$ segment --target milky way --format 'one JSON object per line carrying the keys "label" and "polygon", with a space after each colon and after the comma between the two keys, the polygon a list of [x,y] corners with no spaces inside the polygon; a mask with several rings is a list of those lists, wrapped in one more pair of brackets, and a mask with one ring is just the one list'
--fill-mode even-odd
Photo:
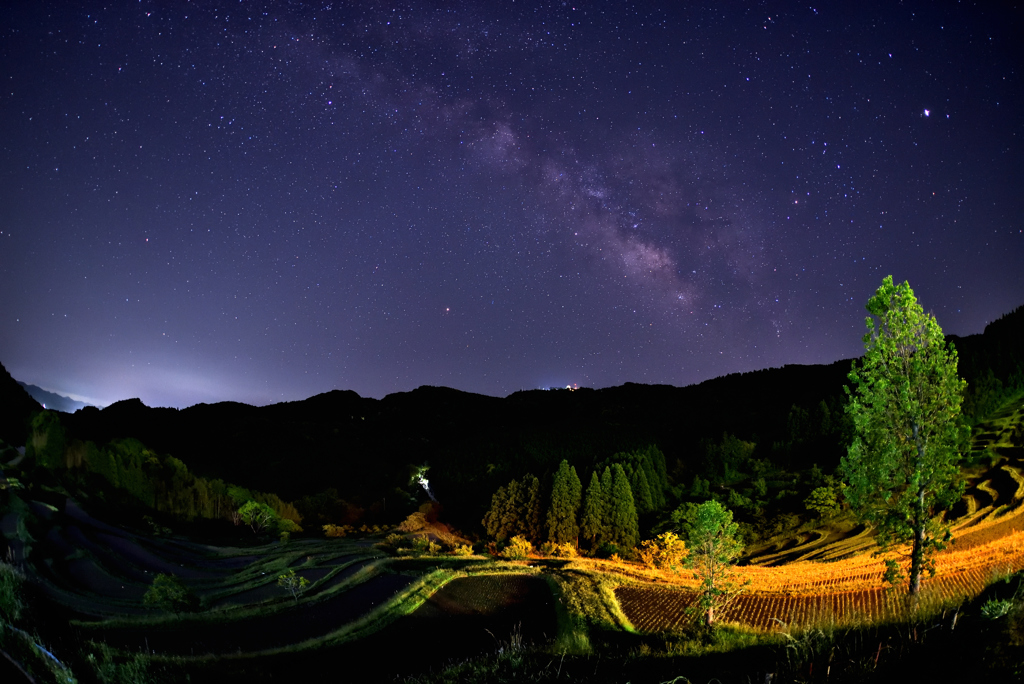
{"label": "milky way", "polygon": [[377,397],[431,383],[494,395],[547,386],[609,386],[629,381],[683,385],[722,374],[784,364],[827,362],[859,353],[865,302],[887,273],[906,280],[948,333],[971,334],[1024,300],[1024,175],[1020,11],[946,3],[876,3],[838,8],[783,3],[748,11],[730,5],[653,9],[621,3],[175,3],[15,2],[2,9],[0,138],[6,159],[0,193],[0,360],[16,378],[101,404],[136,395],[151,405],[184,406],[203,401],[276,402],[339,388]]}

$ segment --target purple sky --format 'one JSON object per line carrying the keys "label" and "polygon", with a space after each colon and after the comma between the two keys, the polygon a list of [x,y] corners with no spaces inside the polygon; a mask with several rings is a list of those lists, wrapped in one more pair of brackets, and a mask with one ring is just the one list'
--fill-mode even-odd
{"label": "purple sky", "polygon": [[0,12],[0,146],[0,360],[17,379],[102,404],[137,395],[150,405],[180,406],[222,400],[267,404],[340,388],[375,397],[432,383],[491,395],[571,383],[599,388],[629,381],[683,385],[727,373],[792,363],[826,362],[859,354],[865,303],[886,274],[908,281],[947,333],[970,334],[1024,302],[1023,14],[1004,3],[765,3],[756,11],[721,2],[681,9],[676,3],[573,3],[203,2],[45,2],[6,2]]}

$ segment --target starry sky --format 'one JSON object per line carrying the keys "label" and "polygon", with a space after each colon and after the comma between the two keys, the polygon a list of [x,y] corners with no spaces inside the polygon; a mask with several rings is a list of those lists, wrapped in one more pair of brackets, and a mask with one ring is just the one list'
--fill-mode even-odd
{"label": "starry sky", "polygon": [[0,7],[0,360],[15,378],[101,405],[132,396],[158,407],[231,400],[263,405],[341,388],[376,397],[429,384],[494,395],[551,386],[605,387],[631,382],[685,385],[728,373],[796,363],[823,363],[860,354],[865,303],[887,273],[906,281],[947,333],[970,334],[1024,302],[1024,9],[992,2],[731,3],[535,2],[237,1],[115,2],[14,0]]}

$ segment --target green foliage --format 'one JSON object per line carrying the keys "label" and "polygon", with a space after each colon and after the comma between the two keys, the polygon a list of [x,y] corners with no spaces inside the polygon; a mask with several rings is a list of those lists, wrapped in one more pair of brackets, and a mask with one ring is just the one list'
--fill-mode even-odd
{"label": "green foliage", "polygon": [[666,505],[669,488],[666,463],[664,455],[656,445],[650,445],[645,448],[629,452],[620,452],[596,465],[595,471],[599,472],[617,463],[622,465],[629,481],[638,513],[645,514],[661,509]]}
{"label": "green foliage", "polygon": [[848,376],[855,390],[849,393],[848,412],[856,432],[841,467],[849,486],[845,496],[861,519],[876,525],[881,546],[907,541],[913,542],[908,593],[917,595],[923,570],[930,570],[930,553],[944,548],[949,539],[948,527],[936,522],[935,516],[961,498],[963,487],[958,466],[970,432],[959,415],[965,383],[957,374],[957,352],[946,341],[934,317],[924,313],[908,283],[895,286],[891,276],[887,276],[867,305],[869,315],[864,340],[866,352],[860,363],[855,362]]}
{"label": "green foliage", "polygon": [[189,612],[199,609],[199,599],[190,588],[174,575],[160,573],[154,579],[152,584],[143,597],[143,604],[149,607],[157,607],[174,613]]}
{"label": "green foliage", "polygon": [[413,538],[411,550],[414,556],[428,555],[432,556],[441,554],[442,547],[433,541],[429,537],[425,536],[418,536]]}
{"label": "green foliage", "polygon": [[278,519],[277,515],[269,505],[251,500],[241,506],[237,511],[242,522],[250,526],[254,533],[258,533],[275,525]]}
{"label": "green foliage", "polygon": [[31,433],[26,445],[26,457],[34,460],[38,465],[51,470],[63,467],[65,463],[66,433],[57,412],[45,410],[36,414],[31,421]]}
{"label": "green foliage", "polygon": [[531,474],[527,474],[523,479],[523,487],[525,491],[525,508],[523,518],[522,530],[527,538],[536,541],[541,539],[543,533],[541,484],[539,479]]}
{"label": "green foliage", "polygon": [[627,550],[636,546],[639,537],[638,518],[631,489],[625,471],[621,464],[615,463],[612,469],[612,485],[609,506],[608,527],[609,541]]}
{"label": "green foliage", "polygon": [[730,484],[742,478],[744,470],[756,447],[755,443],[742,440],[733,435],[726,432],[719,443],[705,442],[704,449],[704,469],[711,477],[711,481],[723,484]]}
{"label": "green foliage", "polygon": [[981,613],[984,618],[991,620],[996,620],[1005,616],[1010,613],[1014,606],[1013,601],[1008,599],[989,599],[981,606]]}
{"label": "green foliage", "polygon": [[826,519],[832,518],[840,512],[840,505],[836,486],[823,486],[814,489],[808,497],[803,501],[806,509],[815,513],[821,518]]}
{"label": "green foliage", "polygon": [[[172,456],[162,456],[150,450],[137,439],[114,439],[101,448],[90,442],[68,439],[58,417],[54,412],[44,411],[33,417],[33,430],[26,452],[40,466],[57,473],[83,470],[100,478],[146,507],[187,520],[198,517],[214,519],[224,517],[250,499],[268,505],[278,518],[290,520],[297,526],[303,519],[295,507],[271,493],[252,492],[244,488],[226,485],[223,481],[200,478],[191,473],[184,462]],[[285,531],[300,531],[296,526]]]}
{"label": "green foliage", "polygon": [[277,584],[287,590],[292,596],[296,603],[300,594],[308,587],[310,583],[308,579],[296,573],[294,569],[290,569],[277,577]]}
{"label": "green foliage", "polygon": [[703,614],[705,625],[711,627],[714,621],[714,611],[738,591],[740,587],[735,582],[732,564],[742,551],[742,545],[737,537],[738,525],[733,522],[733,513],[716,501],[710,500],[696,507],[694,511],[695,517],[690,521],[688,535],[689,554],[686,558],[686,567],[693,568],[700,583],[696,605]]}
{"label": "green foliage", "polygon": [[24,608],[22,597],[22,586],[25,580],[24,573],[16,567],[7,563],[0,562],[0,622],[5,622],[13,625],[20,617]]}
{"label": "green foliage", "polygon": [[580,527],[580,535],[590,541],[593,546],[606,535],[605,521],[608,507],[607,496],[601,484],[601,480],[594,470],[585,494],[581,516]]}
{"label": "green foliage", "polygon": [[682,538],[687,539],[692,521],[696,519],[697,514],[698,504],[691,502],[682,502],[670,515],[671,525],[673,530]]}
{"label": "green foliage", "polygon": [[648,483],[647,475],[642,467],[638,467],[633,470],[630,479],[631,490],[634,496],[634,501],[638,514],[647,514],[655,510],[651,489]]}
{"label": "green foliage", "polygon": [[792,405],[787,416],[785,439],[772,445],[772,459],[792,469],[802,469],[815,462],[838,463],[845,451],[850,439],[851,424],[845,413],[845,399],[842,394],[805,406]]}
{"label": "green foliage", "polygon": [[577,517],[580,505],[582,487],[574,467],[570,467],[566,460],[562,460],[553,482],[550,505],[547,516],[548,537],[550,541],[556,544],[560,544],[568,542],[575,543],[579,535],[579,528],[577,522]]}
{"label": "green foliage", "polygon": [[375,547],[379,548],[392,555],[397,555],[402,548],[409,548],[410,544],[402,534],[392,533],[386,536],[384,540],[375,544]]}
{"label": "green foliage", "polygon": [[118,654],[104,642],[94,645],[97,652],[87,654],[87,662],[91,665],[97,680],[103,684],[147,684],[155,680],[149,670],[149,662],[144,653],[133,654],[126,657]]}
{"label": "green foliage", "polygon": [[513,480],[505,487],[500,487],[492,497],[491,505],[482,522],[488,535],[500,541],[519,535],[534,540],[539,540],[541,535],[541,492],[539,479],[528,473],[520,480]]}
{"label": "green foliage", "polygon": [[690,498],[698,500],[703,500],[711,497],[710,488],[710,481],[702,478],[698,475],[695,475],[689,493]]}

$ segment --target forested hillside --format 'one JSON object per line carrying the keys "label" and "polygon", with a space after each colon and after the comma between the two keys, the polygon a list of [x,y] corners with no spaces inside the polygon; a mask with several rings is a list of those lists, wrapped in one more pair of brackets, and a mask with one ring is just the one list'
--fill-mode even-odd
{"label": "forested hillside", "polygon": [[[344,512],[351,521],[400,518],[427,498],[417,480],[423,469],[447,519],[467,527],[478,527],[495,491],[530,473],[548,486],[562,459],[577,468],[586,485],[592,472],[602,470],[612,457],[656,446],[664,456],[668,483],[675,491],[740,482],[757,489],[775,473],[815,470],[823,476],[833,470],[845,448],[842,405],[849,360],[826,365],[785,367],[725,376],[684,388],[633,384],[597,390],[532,390],[497,398],[426,386],[378,400],[338,390],[301,401],[258,407],[228,402],[177,409],[147,407],[136,399],[121,401],[101,410],[92,407],[58,417],[69,448],[103,447],[117,439],[134,438],[150,452],[173,458],[197,476],[276,494],[289,502],[308,498],[306,511],[321,506]],[[960,352],[960,370],[969,382],[967,410],[970,419],[1024,386],[1024,306],[988,326],[984,334],[953,339]],[[4,372],[2,433],[11,444],[25,437],[30,413],[42,409]]]}

